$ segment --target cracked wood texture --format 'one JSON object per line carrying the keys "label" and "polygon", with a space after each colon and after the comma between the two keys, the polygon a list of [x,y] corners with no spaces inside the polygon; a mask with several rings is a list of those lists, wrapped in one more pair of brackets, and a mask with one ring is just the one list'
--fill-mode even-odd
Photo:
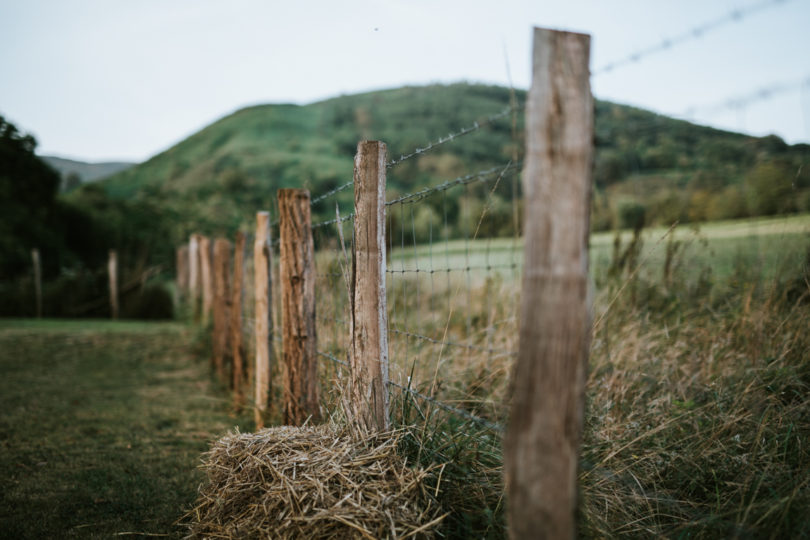
{"label": "cracked wood texture", "polygon": [[232,363],[232,385],[234,392],[234,403],[236,410],[240,411],[244,403],[243,385],[245,376],[244,363],[244,350],[242,336],[242,314],[243,296],[245,235],[240,231],[236,233],[233,262],[233,271],[231,283],[230,324],[229,329]]}
{"label": "cracked wood texture", "polygon": [[505,467],[508,501],[507,517],[511,539],[562,539],[575,537],[578,461],[582,434],[585,374],[590,334],[590,312],[587,296],[587,255],[593,131],[593,104],[589,81],[589,36],[534,28],[533,77],[526,108],[526,160],[523,178],[525,205],[525,248],[519,335],[519,350],[512,378],[512,408],[505,440]]}
{"label": "cracked wood texture", "polygon": [[223,238],[217,238],[214,243],[214,291],[213,314],[214,325],[213,332],[213,364],[220,381],[227,382],[225,366],[226,362],[228,337],[228,315],[230,299],[229,293],[230,259],[231,246],[229,241]]}
{"label": "cracked wood texture", "polygon": [[256,229],[253,249],[254,263],[254,285],[255,303],[254,307],[255,325],[255,366],[254,370],[255,398],[255,404],[254,415],[257,429],[264,428],[264,414],[268,407],[271,381],[270,359],[272,348],[272,320],[270,316],[272,252],[270,245],[269,213],[264,210],[256,214]]}
{"label": "cracked wood texture", "polygon": [[284,424],[289,425],[302,425],[310,416],[315,423],[320,420],[317,372],[317,356],[315,296],[314,291],[315,275],[309,191],[300,189],[282,189],[277,192],[280,223],[280,278],[282,309],[282,336],[284,383]]}
{"label": "cracked wood texture", "polygon": [[354,164],[355,212],[354,227],[354,241],[351,292],[350,346],[349,355],[351,370],[351,414],[355,423],[364,429],[384,431],[389,429],[388,396],[386,385],[388,378],[388,351],[386,298],[385,289],[386,267],[385,229],[386,144],[376,141],[359,142]]}

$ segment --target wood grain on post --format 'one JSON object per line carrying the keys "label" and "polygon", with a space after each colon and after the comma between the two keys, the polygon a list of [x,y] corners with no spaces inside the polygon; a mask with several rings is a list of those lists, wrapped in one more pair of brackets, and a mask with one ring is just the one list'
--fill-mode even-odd
{"label": "wood grain on post", "polygon": [[118,319],[119,315],[118,273],[117,254],[116,250],[109,250],[108,257],[108,266],[109,288],[110,299],[111,317],[113,319]]}
{"label": "wood grain on post", "polygon": [[40,250],[34,247],[31,252],[34,276],[35,300],[35,310],[37,318],[42,318],[42,294],[41,271]]}
{"label": "wood grain on post", "polygon": [[214,243],[214,277],[213,328],[213,341],[212,345],[213,351],[212,361],[217,374],[222,381],[228,381],[225,370],[228,330],[228,304],[230,300],[228,287],[230,271],[230,242],[223,238],[217,238]]}
{"label": "wood grain on post", "polygon": [[200,292],[201,287],[200,270],[199,245],[199,234],[191,234],[189,242],[189,300],[191,307],[191,312],[194,322],[200,322]]}
{"label": "wood grain on post", "polygon": [[211,256],[211,243],[208,237],[200,235],[198,240],[202,300],[201,321],[203,326],[207,326],[210,320],[213,303],[213,298],[214,294],[213,287],[213,280]]}
{"label": "wood grain on post", "polygon": [[525,243],[518,354],[513,375],[512,409],[505,439],[505,467],[508,501],[507,517],[511,538],[571,539],[575,534],[574,512],[577,500],[577,473],[583,420],[585,376],[591,325],[587,293],[589,210],[593,137],[593,103],[589,81],[589,35],[534,29],[533,78],[526,106],[526,158],[523,180],[525,203]]}
{"label": "wood grain on post", "polygon": [[284,385],[284,423],[288,425],[301,425],[310,417],[317,422],[320,418],[317,374],[316,331],[314,281],[314,259],[310,212],[310,199],[308,190],[294,189],[280,189],[278,195],[280,226],[280,280],[282,303],[282,322]]}
{"label": "wood grain on post", "polygon": [[245,234],[237,231],[235,240],[233,271],[231,283],[230,320],[230,336],[232,363],[232,384],[234,391],[234,400],[237,410],[241,410],[244,402],[243,386],[244,382],[244,354],[242,338],[242,309],[244,266]]}
{"label": "wood grain on post", "polygon": [[385,283],[386,273],[385,220],[386,144],[376,141],[359,142],[354,164],[355,214],[354,225],[354,244],[351,291],[350,340],[349,355],[351,370],[350,393],[351,420],[363,429],[383,431],[389,429],[388,393],[386,386],[388,378],[388,350],[386,296]]}
{"label": "wood grain on post", "polygon": [[254,285],[255,305],[254,309],[255,327],[255,360],[254,377],[255,421],[257,430],[264,427],[264,415],[269,403],[269,394],[271,382],[270,360],[272,347],[272,321],[270,316],[271,296],[271,284],[270,280],[272,264],[271,260],[272,254],[269,232],[269,212],[263,211],[256,214],[256,229],[254,243]]}

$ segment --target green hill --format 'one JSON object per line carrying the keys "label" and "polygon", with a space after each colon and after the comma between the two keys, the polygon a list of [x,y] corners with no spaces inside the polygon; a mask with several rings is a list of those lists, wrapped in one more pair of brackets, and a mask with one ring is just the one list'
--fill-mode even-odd
{"label": "green hill", "polygon": [[[392,159],[504,110],[511,104],[509,88],[464,84],[402,88],[340,97],[304,106],[284,104],[249,107],[232,113],[150,160],[99,182],[112,199],[145,200],[158,206],[175,242],[197,230],[213,234],[226,233],[251,223],[256,210],[272,208],[278,187],[308,187],[315,197],[350,180],[356,143],[363,138],[385,140]],[[810,167],[810,145],[788,146],[776,136],[757,138],[699,126],[619,104],[596,101],[594,227],[601,230],[628,224],[642,214],[648,223],[684,222],[810,210]],[[514,119],[507,115],[484,126],[477,132],[398,165],[388,173],[390,196],[521,158],[523,111],[519,109]],[[315,219],[334,216],[334,207],[315,208]],[[349,189],[338,197],[343,209],[352,205]],[[73,195],[81,199],[98,187],[86,186]],[[526,92],[516,91],[514,98],[520,107]]]}

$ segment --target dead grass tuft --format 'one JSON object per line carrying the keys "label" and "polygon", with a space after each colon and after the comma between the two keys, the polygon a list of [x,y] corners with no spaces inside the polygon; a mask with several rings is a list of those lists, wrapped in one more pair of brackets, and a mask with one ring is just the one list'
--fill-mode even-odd
{"label": "dead grass tuft", "polygon": [[202,468],[210,481],[201,490],[196,507],[185,516],[192,538],[242,538],[249,537],[342,539],[347,538],[432,538],[443,517],[425,481],[433,475],[430,470],[410,467],[396,452],[402,433],[398,431],[375,435],[353,434],[332,424],[313,427],[276,427],[249,434],[232,433],[217,441],[204,456]]}

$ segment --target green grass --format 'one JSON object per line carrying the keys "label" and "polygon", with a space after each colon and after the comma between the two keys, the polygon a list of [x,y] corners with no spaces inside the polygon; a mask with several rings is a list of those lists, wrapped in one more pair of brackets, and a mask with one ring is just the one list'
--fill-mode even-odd
{"label": "green grass", "polygon": [[[726,221],[675,227],[670,233],[668,228],[660,227],[645,229],[642,234],[643,247],[639,258],[646,272],[660,271],[666,255],[666,245],[670,235],[681,244],[680,264],[692,277],[696,277],[707,267],[717,280],[729,279],[743,262],[765,280],[772,278],[785,267],[795,266],[801,260],[810,232],[810,214],[799,215]],[[519,238],[497,238],[491,239],[436,241],[431,245],[394,247],[387,266],[395,272],[400,271],[474,267],[473,274],[480,276],[494,272],[506,277],[519,275],[508,267],[513,264],[523,266],[523,241]],[[593,233],[590,238],[590,263],[592,275],[598,278],[607,271],[613,256],[613,245],[616,233]],[[625,230],[618,233],[624,247],[631,240],[632,232]]]}
{"label": "green grass", "polygon": [[193,332],[181,325],[98,321],[0,320],[0,479],[0,536],[7,538],[107,538],[118,533],[147,533],[180,537],[184,532],[173,524],[193,502],[201,476],[196,469],[200,455],[213,440],[237,424],[247,425],[248,419],[228,416],[228,397],[210,383],[207,361],[193,356],[194,340]]}

